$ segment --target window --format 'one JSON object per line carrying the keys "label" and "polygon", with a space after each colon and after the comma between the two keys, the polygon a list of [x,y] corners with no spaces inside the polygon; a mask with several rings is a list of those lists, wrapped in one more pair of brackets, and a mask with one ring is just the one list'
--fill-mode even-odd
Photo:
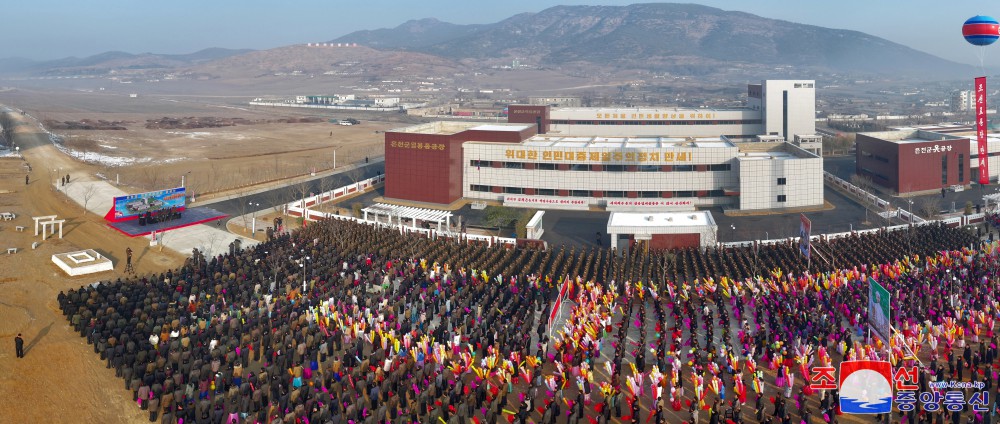
{"label": "window", "polygon": [[731,165],[727,163],[728,164],[715,164],[709,165],[709,171],[730,171],[731,169]]}
{"label": "window", "polygon": [[624,191],[605,191],[604,193],[604,197],[609,198],[622,198],[626,197],[626,192]]}
{"label": "window", "polygon": [[959,154],[958,157],[958,179],[959,183],[964,183],[964,175],[965,177],[964,169],[965,167],[964,154]]}
{"label": "window", "polygon": [[660,167],[656,165],[640,165],[638,170],[641,172],[658,172],[660,169]]}
{"label": "window", "polygon": [[491,161],[473,160],[471,162],[470,160],[470,165],[474,167],[491,167],[492,165]]}
{"label": "window", "polygon": [[491,191],[491,187],[486,185],[471,185],[470,188],[471,191],[484,192],[489,192]]}
{"label": "window", "polygon": [[623,165],[605,165],[604,168],[605,171],[614,172],[624,172],[625,170],[625,166]]}
{"label": "window", "polygon": [[536,194],[541,195],[551,196],[555,196],[557,192],[553,189],[536,189]]}
{"label": "window", "polygon": [[710,190],[705,197],[725,197],[724,191],[720,189],[716,190]]}
{"label": "window", "polygon": [[570,170],[575,171],[590,171],[591,169],[591,165],[583,164],[572,164]]}
{"label": "window", "polygon": [[693,171],[696,169],[693,165],[676,165],[671,169],[674,171],[680,172]]}
{"label": "window", "polygon": [[518,162],[504,162],[504,167],[508,169],[524,169],[524,163]]}
{"label": "window", "polygon": [[786,178],[782,177],[777,179],[777,185],[786,185],[787,181]]}
{"label": "window", "polygon": [[573,197],[591,197],[591,192],[588,190],[573,190],[571,191],[570,192],[570,196]]}
{"label": "window", "polygon": [[556,169],[556,165],[552,163],[538,163],[536,166],[538,170],[554,170]]}
{"label": "window", "polygon": [[656,191],[643,191],[639,192],[639,197],[644,198],[656,198],[660,197],[660,192]]}
{"label": "window", "polygon": [[777,202],[782,203],[786,202],[786,195],[778,195],[777,198]]}
{"label": "window", "polygon": [[941,170],[942,168],[941,175],[941,183],[943,186],[948,184],[948,166],[947,155],[942,155],[941,160],[942,158]]}
{"label": "window", "polygon": [[524,194],[524,189],[519,187],[505,187],[504,189],[504,193],[511,194]]}
{"label": "window", "polygon": [[678,191],[674,193],[676,197],[696,197],[696,193],[693,191]]}

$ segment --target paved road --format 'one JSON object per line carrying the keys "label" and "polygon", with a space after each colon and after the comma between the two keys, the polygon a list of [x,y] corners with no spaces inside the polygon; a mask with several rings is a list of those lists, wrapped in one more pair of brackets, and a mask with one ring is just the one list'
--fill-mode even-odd
{"label": "paved road", "polygon": [[[940,193],[908,197],[898,197],[883,193],[876,193],[879,197],[890,202],[895,206],[904,210],[910,207],[908,200],[913,200],[913,212],[926,218],[925,214],[918,213],[920,206],[929,203],[941,212],[950,212],[952,203],[954,202],[956,210],[960,212],[964,209],[966,202],[970,202],[974,205],[983,205],[983,195],[1000,193],[1000,187],[994,184],[985,186],[974,184],[971,188],[961,192],[946,191],[943,198]],[[855,172],[856,166],[854,156],[841,157],[829,158],[824,159],[824,170],[848,181]]]}
{"label": "paved road", "polygon": [[[254,210],[261,211],[282,205],[294,200],[300,196],[299,183],[272,189],[257,193],[244,195],[232,195],[227,198],[202,203],[198,203],[194,206],[205,206],[233,216],[244,215]],[[307,181],[308,186],[306,190],[315,194],[321,192],[321,187],[330,190],[351,184],[357,180],[362,180],[375,176],[384,171],[384,162],[380,161],[359,166],[357,175],[348,175],[352,170],[340,171],[334,174]],[[259,204],[260,207],[243,206],[250,203]]]}

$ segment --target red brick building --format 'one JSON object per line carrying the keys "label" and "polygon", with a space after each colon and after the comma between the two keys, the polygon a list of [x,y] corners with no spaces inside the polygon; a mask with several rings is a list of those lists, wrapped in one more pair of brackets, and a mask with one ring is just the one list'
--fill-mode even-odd
{"label": "red brick building", "polygon": [[463,171],[462,143],[469,141],[508,143],[516,144],[536,135],[536,124],[493,124],[454,122],[434,122],[385,132],[385,166],[387,178],[385,189],[385,198],[440,204],[449,204],[462,198]]}
{"label": "red brick building", "polygon": [[942,188],[958,185],[967,187],[974,179],[970,167],[970,143],[969,138],[914,129],[885,132],[859,133],[856,138],[856,174],[863,176],[870,177],[873,183],[896,193],[902,194],[920,192],[938,191]]}

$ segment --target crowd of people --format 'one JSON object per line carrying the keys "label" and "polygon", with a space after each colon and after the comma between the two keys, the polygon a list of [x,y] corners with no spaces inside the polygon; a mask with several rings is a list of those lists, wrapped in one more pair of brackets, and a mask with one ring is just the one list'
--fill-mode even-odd
{"label": "crowd of people", "polygon": [[[946,379],[985,380],[995,400],[997,342],[992,325],[999,310],[996,245],[978,245],[969,231],[934,225],[814,243],[829,259],[806,265],[792,245],[647,253],[637,249],[624,256],[608,250],[567,248],[524,250],[420,237],[346,221],[325,220],[250,248],[208,258],[196,251],[178,270],[86,286],[58,295],[61,310],[152,420],[167,423],[562,423],[567,422],[746,423],[838,422],[837,390],[812,390],[808,384],[810,368],[846,359],[890,359],[897,365],[919,365],[921,390],[931,381]],[[895,340],[886,346],[864,336],[869,276],[880,282],[894,297]],[[887,422],[991,422],[996,407],[988,402],[987,411],[939,409],[881,416]]]}

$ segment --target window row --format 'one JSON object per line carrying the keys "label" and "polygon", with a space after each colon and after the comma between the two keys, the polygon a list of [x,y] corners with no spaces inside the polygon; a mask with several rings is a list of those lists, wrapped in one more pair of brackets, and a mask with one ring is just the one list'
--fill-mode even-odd
{"label": "window row", "polygon": [[[539,163],[471,160],[469,165],[478,169],[484,168],[491,168],[495,165],[500,168],[513,169],[530,169],[526,166],[533,164],[535,170],[559,170],[558,165],[564,165],[568,167],[566,170],[575,171],[591,171],[620,172],[628,172],[628,166],[635,166],[636,170],[630,172],[692,172],[697,171],[697,165],[672,165],[671,171],[663,171],[661,165],[607,165],[573,164]],[[706,165],[705,171],[731,171],[731,164],[714,164]]]}
{"label": "window row", "polygon": [[[560,190],[552,189],[534,189],[534,195],[550,196],[579,197],[622,198],[628,198],[630,192],[624,191],[608,191],[580,190],[562,190],[566,194],[560,194]],[[698,191],[635,191],[635,197],[644,198],[691,198],[695,197],[704,198],[727,197],[722,189],[706,191],[704,195],[698,196]],[[521,187],[505,187],[482,185],[470,185],[470,191],[481,192],[512,194],[529,194],[525,188]]]}
{"label": "window row", "polygon": [[759,125],[763,121],[759,119],[751,119],[747,120],[667,120],[669,121],[657,120],[652,121],[644,120],[551,120],[550,123],[556,125]]}

